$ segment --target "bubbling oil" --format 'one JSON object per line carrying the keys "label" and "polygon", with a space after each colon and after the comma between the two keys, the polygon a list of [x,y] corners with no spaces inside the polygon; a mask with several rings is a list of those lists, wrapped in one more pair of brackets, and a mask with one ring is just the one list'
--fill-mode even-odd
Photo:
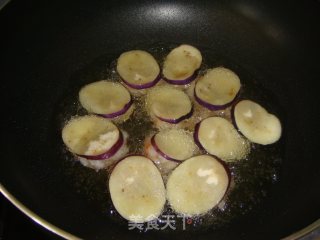
{"label": "bubbling oil", "polygon": [[[176,214],[167,203],[157,223],[160,227],[167,222],[164,216],[170,216],[175,220],[170,223],[178,230],[197,231],[218,228],[228,224],[262,205],[271,190],[273,185],[278,181],[280,168],[283,156],[283,145],[280,141],[272,145],[264,146],[252,143],[250,154],[244,159],[231,163],[226,163],[230,173],[231,179],[229,190],[220,203],[206,214],[189,218],[184,218]],[[112,169],[101,170],[97,172],[91,169],[81,166],[79,162],[74,161],[74,157],[65,148],[63,143],[60,148],[65,173],[70,179],[77,193],[86,197],[88,201],[98,207],[103,214],[112,221],[124,225],[129,224],[117,212],[113,206],[108,189],[108,178]],[[78,101],[78,93],[81,87],[89,83],[103,79],[120,82],[120,78],[116,71],[116,60],[121,52],[112,55],[108,54],[101,56],[74,74],[71,79],[70,87],[61,101],[57,122],[61,129],[70,118],[87,114]],[[277,101],[273,94],[256,81],[254,77],[234,62],[217,55],[208,48],[200,48],[203,58],[203,62],[198,75],[203,75],[210,68],[221,66],[229,68],[238,74],[241,80],[242,86],[239,98],[257,101],[275,114],[280,114]],[[129,134],[128,145],[130,154],[144,154],[144,139],[157,131],[149,117],[145,107],[145,94],[133,94],[135,109],[131,117],[126,121],[117,125]],[[160,43],[150,46],[137,46],[131,49],[145,50],[152,54],[161,66],[165,57],[177,44]],[[195,116],[194,122],[198,122],[203,118],[211,115],[220,116],[230,120],[230,108],[222,111],[213,112],[203,109],[203,117]],[[181,88],[188,94],[193,84]],[[146,222],[141,231],[148,231]],[[200,106],[192,99],[195,109]],[[173,231],[170,227],[162,231]],[[169,176],[162,176],[165,180]]]}

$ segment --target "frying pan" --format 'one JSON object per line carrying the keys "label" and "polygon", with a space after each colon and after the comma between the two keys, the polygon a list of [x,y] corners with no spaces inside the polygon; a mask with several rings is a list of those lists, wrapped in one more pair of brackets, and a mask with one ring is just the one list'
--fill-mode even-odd
{"label": "frying pan", "polygon": [[[319,121],[319,90],[318,85],[320,73],[319,60],[320,4],[316,1],[229,1],[60,1],[16,0],[9,3],[0,13],[1,49],[1,101],[2,105],[0,182],[2,193],[32,218],[50,230],[67,238],[77,237],[87,239],[161,239],[277,239],[286,237],[315,222],[320,217],[320,200]],[[61,138],[57,118],[71,89],[77,89],[85,81],[93,81],[103,77],[102,70],[123,51],[141,46],[151,46],[160,43],[187,43],[196,46],[201,50],[209,49],[204,58],[220,59],[220,63],[240,67],[264,88],[269,90],[277,103],[284,130],[281,142],[283,149],[279,179],[270,189],[267,196],[257,207],[216,228],[208,228],[196,231],[152,231],[144,233],[128,230],[128,226],[110,220],[96,203],[96,199],[104,201],[106,190],[92,183],[85,170],[79,170],[79,174],[74,174],[61,154]],[[95,196],[94,192],[103,192],[102,196]],[[319,227],[319,221],[311,226]],[[289,238],[304,235],[300,233]],[[85,191],[80,186],[86,186]]]}

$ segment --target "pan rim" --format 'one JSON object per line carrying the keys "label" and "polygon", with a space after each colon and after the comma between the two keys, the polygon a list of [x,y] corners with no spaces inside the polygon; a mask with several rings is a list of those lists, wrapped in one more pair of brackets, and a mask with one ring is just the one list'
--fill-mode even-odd
{"label": "pan rim", "polygon": [[[38,215],[20,201],[12,194],[0,183],[0,190],[1,194],[17,208],[24,214],[30,218],[30,219],[46,229],[57,235],[66,239],[73,239],[78,240],[76,239],[82,239],[54,225]],[[311,233],[317,229],[320,229],[320,217],[318,219],[311,223],[305,227],[298,230],[288,235],[281,238],[283,240],[290,240],[299,239],[306,236]],[[2,4],[0,4],[0,11],[9,5],[13,1],[9,0],[4,0]]]}
{"label": "pan rim", "polygon": [[[78,240],[82,239],[52,224],[41,217],[35,213],[27,207],[16,198],[0,183],[0,191],[3,195],[5,197],[16,207],[23,213],[27,216],[32,220],[40,225],[46,229],[57,235],[66,239]],[[320,218],[317,220],[305,227],[285,237],[281,238],[283,240],[293,240],[298,239],[302,237],[304,237],[311,233],[315,230],[320,228]]]}
{"label": "pan rim", "polygon": [[54,225],[44,219],[35,213],[27,207],[22,203],[15,197],[0,183],[0,191],[6,199],[7,199],[17,208],[32,220],[37,223],[41,226],[55,234],[66,239],[76,240],[80,240],[82,239],[78,237]]}
{"label": "pan rim", "polygon": [[305,237],[309,234],[310,234],[317,229],[320,229],[320,218],[318,219],[304,228],[301,229],[293,233],[288,236],[281,239],[282,240],[290,240],[299,239],[303,237]]}

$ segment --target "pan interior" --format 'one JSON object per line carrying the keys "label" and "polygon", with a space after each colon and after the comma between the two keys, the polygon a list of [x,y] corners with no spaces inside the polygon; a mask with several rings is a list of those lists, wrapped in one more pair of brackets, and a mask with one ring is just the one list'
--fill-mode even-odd
{"label": "pan interior", "polygon": [[[138,1],[134,4],[128,1],[120,2],[110,1],[44,2],[36,1],[13,1],[0,12],[0,28],[2,32],[1,59],[2,99],[4,122],[1,136],[2,142],[2,165],[0,169],[0,181],[14,196],[39,215],[53,224],[83,238],[104,239],[107,235],[116,238],[142,237],[149,238],[159,237],[190,239],[195,237],[225,239],[266,239],[283,237],[309,224],[318,218],[320,210],[319,182],[318,178],[320,166],[316,156],[317,146],[319,108],[313,106],[319,97],[313,83],[318,80],[319,70],[317,66],[318,50],[317,24],[319,15],[313,3],[292,4],[292,11],[288,12],[285,4],[281,3],[241,1],[220,3],[209,1],[199,3]],[[110,209],[105,184],[106,174],[83,168],[66,157],[60,135],[61,123],[78,110],[82,115],[73,95],[86,83],[105,78],[114,73],[107,71],[121,52],[138,47],[153,50],[161,47],[165,53],[173,44],[188,43],[198,47],[204,54],[206,64],[214,66],[223,65],[235,71],[246,85],[250,98],[264,100],[279,116],[284,127],[284,134],[276,153],[280,160],[271,160],[271,169],[276,171],[276,181],[269,179],[266,188],[262,187],[245,200],[252,203],[234,208],[236,218],[228,219],[221,224],[213,224],[203,229],[195,226],[195,231],[152,231],[144,233],[128,230],[128,226],[117,218],[116,213]],[[257,167],[259,161],[247,161]],[[261,167],[270,166],[267,159]],[[265,190],[266,196],[256,197]],[[247,183],[254,189],[260,187]]]}
{"label": "pan interior", "polygon": [[[256,144],[251,145],[252,150],[250,155],[242,161],[233,163],[227,163],[232,177],[230,192],[217,208],[204,215],[188,219],[188,228],[179,215],[172,211],[167,204],[157,223],[161,228],[165,223],[163,217],[170,215],[173,219],[172,223],[176,231],[203,231],[209,228],[216,229],[230,223],[245,214],[261,207],[272,187],[279,179],[281,163],[284,156],[284,140],[269,146],[263,146]],[[60,141],[60,158],[66,175],[77,191],[83,193],[84,197],[91,200],[93,204],[100,208],[101,213],[114,222],[129,226],[116,212],[111,202],[107,187],[108,176],[113,169],[97,173],[91,169],[85,168],[78,163],[74,162],[75,158],[66,150],[64,145]],[[119,82],[119,77],[116,71],[116,57],[111,63],[108,55],[102,55],[76,73],[75,73],[71,82],[76,84],[68,90],[55,109],[57,131],[61,130],[67,121],[74,116],[88,114],[81,106],[78,99],[78,92],[82,85],[102,79]],[[281,117],[281,110],[280,105],[274,94],[266,89],[255,80],[255,78],[235,63],[218,55],[208,48],[200,48],[205,59],[199,72],[200,76],[209,68],[223,66],[233,69],[239,74],[242,82],[242,89],[239,99],[252,99],[268,107],[269,111]],[[129,134],[129,154],[144,154],[143,147],[145,138],[157,132],[144,109],[144,95],[134,97],[135,111],[129,120],[118,126]],[[142,49],[151,53],[161,65],[165,57],[171,49],[179,44],[157,43],[150,46],[146,44],[134,46],[133,49]],[[142,231],[147,231],[150,224],[144,224]],[[173,231],[169,227],[162,230]],[[225,115],[224,111],[221,111],[221,117]],[[164,176],[165,182],[168,176]]]}

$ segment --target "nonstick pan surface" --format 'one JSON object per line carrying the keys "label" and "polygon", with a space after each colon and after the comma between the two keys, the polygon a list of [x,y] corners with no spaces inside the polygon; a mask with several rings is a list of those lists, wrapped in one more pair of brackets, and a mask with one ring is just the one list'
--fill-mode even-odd
{"label": "nonstick pan surface", "polygon": [[[2,192],[17,205],[26,211],[25,207],[32,211],[27,213],[47,227],[66,237],[66,232],[85,239],[133,239],[137,238],[186,239],[278,239],[287,236],[316,221],[320,215],[320,199],[319,122],[319,42],[320,4],[316,1],[274,2],[270,1],[78,1],[17,1],[10,2],[0,13],[1,49],[1,100],[2,104],[0,184]],[[96,203],[103,200],[103,196],[94,193],[107,191],[94,185],[87,176],[94,173],[79,169],[79,175],[72,173],[61,153],[61,139],[58,119],[65,102],[71,92],[90,80],[94,81],[105,76],[103,70],[124,51],[138,47],[166,46],[187,42],[203,50],[207,59],[214,59],[216,63],[234,67],[241,77],[254,79],[261,87],[271,93],[284,128],[281,144],[281,161],[279,165],[279,178],[258,206],[219,227],[202,229],[195,231],[173,231],[169,232],[153,231],[142,233],[128,230],[127,226],[110,220]]]}

